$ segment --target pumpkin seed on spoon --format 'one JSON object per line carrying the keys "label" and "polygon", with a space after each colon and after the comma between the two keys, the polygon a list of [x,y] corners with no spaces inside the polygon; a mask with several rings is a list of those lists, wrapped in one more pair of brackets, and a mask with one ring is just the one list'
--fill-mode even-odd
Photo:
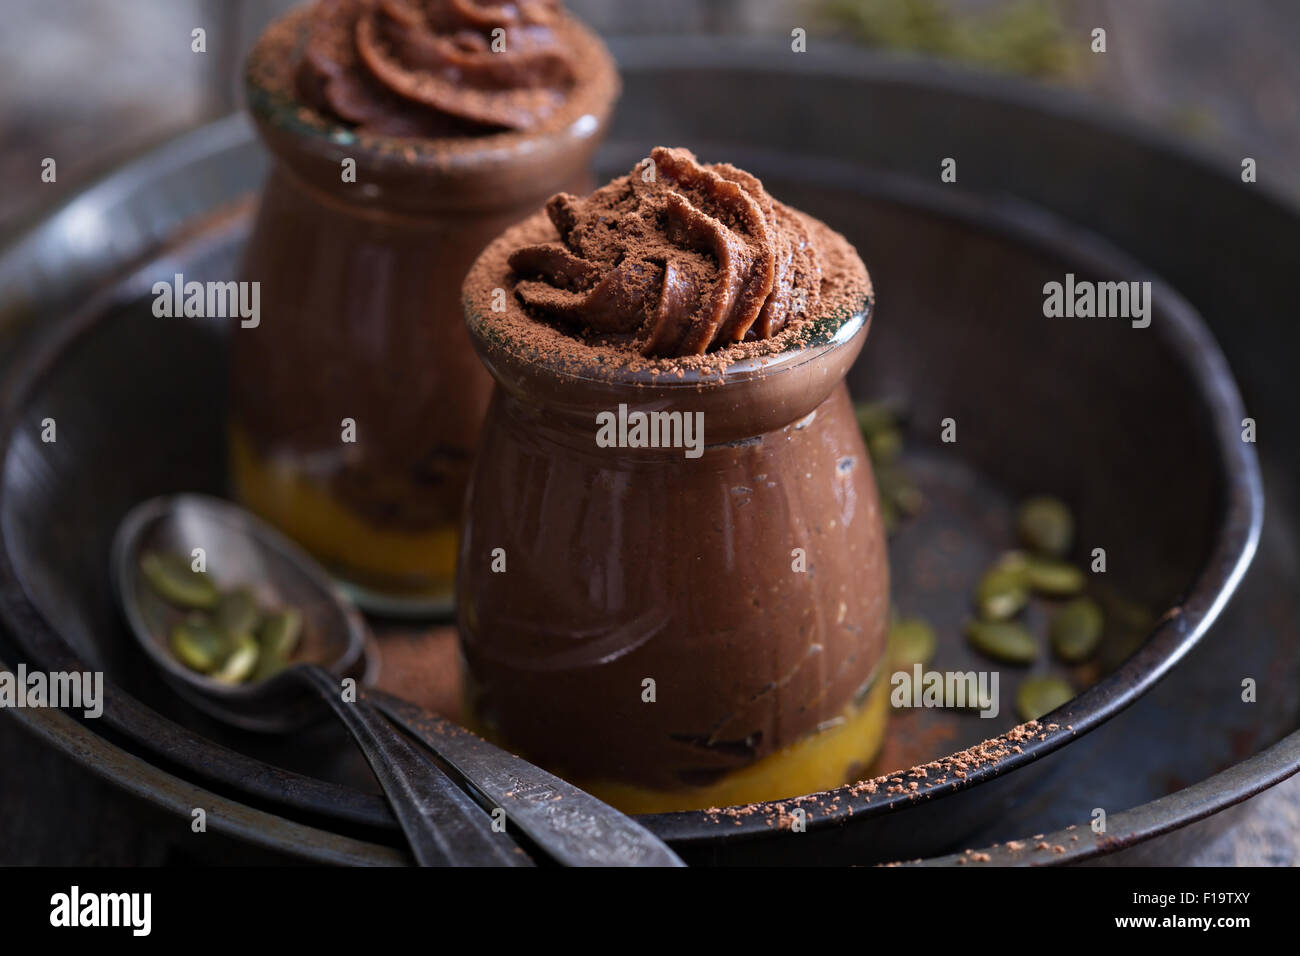
{"label": "pumpkin seed on spoon", "polygon": [[211,675],[213,679],[221,683],[232,684],[242,683],[252,675],[259,659],[259,647],[255,638],[250,633],[243,633],[235,637],[233,647],[219,669]]}
{"label": "pumpkin seed on spoon", "polygon": [[287,666],[301,634],[301,613],[293,608],[282,608],[267,615],[258,632],[260,655],[253,679],[260,680],[270,676]]}
{"label": "pumpkin seed on spoon", "polygon": [[251,591],[246,588],[237,588],[221,594],[216,605],[215,620],[219,627],[232,634],[254,633],[257,629],[261,617],[261,613]]}
{"label": "pumpkin seed on spoon", "polygon": [[147,581],[158,594],[170,603],[184,608],[211,609],[217,604],[219,593],[215,584],[206,572],[194,570],[189,559],[179,554],[148,552],[141,558],[140,567]]}
{"label": "pumpkin seed on spoon", "polygon": [[252,591],[244,586],[221,592],[205,572],[195,572],[180,554],[149,552],[140,559],[141,570],[150,586],[169,603],[212,610],[211,615],[196,610],[171,630],[170,645],[179,662],[226,685],[266,679],[288,666],[301,634],[302,615],[296,608],[278,608],[264,615]]}
{"label": "pumpkin seed on spoon", "polygon": [[174,626],[170,635],[170,646],[174,654],[186,667],[204,674],[210,674],[219,667],[229,652],[230,642],[225,634],[204,614],[195,611]]}

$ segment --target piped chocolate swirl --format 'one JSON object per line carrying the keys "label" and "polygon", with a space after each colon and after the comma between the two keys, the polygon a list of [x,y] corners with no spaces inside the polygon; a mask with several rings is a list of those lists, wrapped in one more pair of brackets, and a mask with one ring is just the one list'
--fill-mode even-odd
{"label": "piped chocolate swirl", "polygon": [[579,80],[573,23],[556,0],[515,0],[501,4],[476,0],[318,0],[311,9],[310,26],[295,75],[296,94],[312,108],[367,133],[396,136],[433,137],[532,129],[562,108]]}
{"label": "piped chocolate swirl", "polygon": [[515,296],[530,313],[553,324],[602,337],[625,337],[644,355],[656,357],[700,355],[735,343],[772,338],[791,324],[816,313],[823,276],[822,255],[807,217],[771,198],[757,178],[729,164],[701,164],[689,150],[659,147],[630,173],[584,198],[561,193],[550,200],[545,210],[558,236],[555,240],[524,245],[511,252],[508,262],[516,277]]}

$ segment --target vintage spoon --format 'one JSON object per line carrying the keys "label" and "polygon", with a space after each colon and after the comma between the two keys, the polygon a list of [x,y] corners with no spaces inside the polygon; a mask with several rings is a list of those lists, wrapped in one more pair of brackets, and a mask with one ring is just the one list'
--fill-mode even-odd
{"label": "vintage spoon", "polygon": [[570,866],[686,866],[673,850],[642,825],[592,795],[456,725],[382,691],[370,690],[365,693],[383,713],[425,744],[480,795],[480,801],[487,809],[502,808],[510,824],[517,827],[557,862]]}
{"label": "vintage spoon", "polygon": [[[490,817],[439,767],[421,752],[359,694],[353,702],[344,700],[342,680],[358,681],[365,654],[366,628],[359,614],[318,566],[289,541],[250,514],[217,498],[186,494],[149,500],[133,508],[119,525],[111,554],[115,590],[133,634],[170,684],[193,703],[219,719],[242,728],[276,732],[291,731],[320,714],[311,697],[326,701],[359,745],[384,790],[417,862],[422,865],[532,865],[532,861],[507,834],[493,831]],[[190,555],[201,547],[219,584],[249,586],[263,605],[298,607],[304,620],[301,655],[306,659],[261,682],[234,685],[222,683],[187,668],[175,658],[165,641],[177,612],[148,586],[140,569],[140,557],[149,550]]]}
{"label": "vintage spoon", "polygon": [[[115,589],[133,634],[172,686],[202,709],[237,727],[274,732],[290,731],[320,716],[313,697],[325,699],[357,740],[385,790],[419,863],[528,865],[531,861],[506,834],[493,832],[489,812],[500,808],[508,821],[555,861],[570,866],[684,866],[677,854],[640,824],[571,784],[414,705],[376,690],[360,690],[354,703],[342,700],[341,680],[352,675],[359,683],[365,659],[366,628],[357,610],[314,561],[291,542],[248,512],[216,498],[187,494],[149,500],[135,507],[121,522],[113,546],[112,565]],[[175,659],[165,640],[177,612],[147,585],[140,570],[140,556],[149,550],[187,554],[202,547],[219,584],[251,587],[265,606],[297,606],[306,621],[300,656],[316,663],[300,663],[258,683],[228,685],[194,672]],[[408,742],[389,720],[405,728],[463,780],[482,808],[429,758]]]}

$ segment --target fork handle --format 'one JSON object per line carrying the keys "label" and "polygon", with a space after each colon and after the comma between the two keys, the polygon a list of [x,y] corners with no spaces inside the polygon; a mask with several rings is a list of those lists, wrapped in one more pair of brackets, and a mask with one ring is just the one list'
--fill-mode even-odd
{"label": "fork handle", "polygon": [[384,716],[362,698],[354,702],[344,701],[339,680],[318,665],[303,665],[295,669],[333,709],[361,749],[384,790],[419,866],[533,866],[533,860],[504,832],[493,832],[490,817],[441,769],[412,745]]}

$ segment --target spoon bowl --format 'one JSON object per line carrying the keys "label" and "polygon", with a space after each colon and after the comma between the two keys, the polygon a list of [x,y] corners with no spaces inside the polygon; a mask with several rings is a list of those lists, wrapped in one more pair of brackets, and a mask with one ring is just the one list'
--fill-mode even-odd
{"label": "spoon bowl", "polygon": [[227,684],[185,667],[168,646],[169,631],[185,615],[154,592],[141,570],[141,558],[150,551],[192,556],[201,548],[209,573],[219,588],[247,587],[263,607],[287,606],[299,609],[303,618],[302,636],[293,663],[314,663],[339,678],[365,679],[367,629],[359,613],[312,558],[274,529],[242,509],[214,497],[196,494],[179,494],[150,499],[132,508],[120,523],[112,547],[113,586],[133,635],[171,686],[193,704],[221,720],[244,729],[265,732],[286,732],[327,716],[315,694],[286,669],[264,680],[241,684]]}

